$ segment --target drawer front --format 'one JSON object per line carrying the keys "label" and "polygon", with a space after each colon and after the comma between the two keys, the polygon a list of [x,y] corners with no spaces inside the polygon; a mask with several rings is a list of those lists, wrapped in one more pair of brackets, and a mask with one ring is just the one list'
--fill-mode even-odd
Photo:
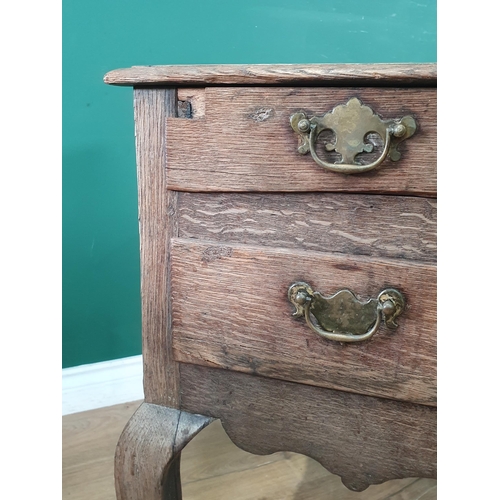
{"label": "drawer front", "polygon": [[[173,238],[171,244],[172,333],[174,358],[181,362],[220,368],[322,387],[419,403],[434,406],[436,402],[436,274],[434,265],[397,259],[388,259],[323,252]],[[326,340],[310,330],[304,320],[291,317],[294,309],[287,296],[288,289],[295,281],[306,281],[326,296],[344,288],[350,289],[361,298],[376,297],[382,289],[392,287],[402,291],[408,306],[398,320],[399,326],[395,331],[383,327],[368,341],[350,344]]]}
{"label": "drawer front", "polygon": [[[265,88],[211,87],[192,92],[192,119],[167,117],[168,186],[171,190],[190,191],[255,191],[259,192],[330,191],[383,193],[403,193],[433,197],[436,193],[436,88]],[[408,115],[416,119],[417,129],[414,135],[400,144],[401,159],[397,162],[386,158],[377,169],[365,173],[348,175],[329,171],[315,163],[310,154],[299,154],[300,138],[290,125],[290,115],[304,110],[308,117],[324,115],[338,105],[345,104],[354,96],[383,119],[400,119]],[[358,155],[356,161],[371,163],[382,153],[383,141],[374,138],[375,150]],[[330,163],[339,160],[333,153],[322,152],[324,140],[321,135],[318,140],[318,156]],[[180,95],[189,100],[190,92],[184,88]]]}

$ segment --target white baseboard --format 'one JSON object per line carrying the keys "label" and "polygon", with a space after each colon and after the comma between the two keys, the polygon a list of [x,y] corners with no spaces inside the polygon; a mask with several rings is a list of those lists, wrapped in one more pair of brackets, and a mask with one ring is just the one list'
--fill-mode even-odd
{"label": "white baseboard", "polygon": [[120,359],[62,369],[62,413],[63,415],[144,399],[142,355]]}

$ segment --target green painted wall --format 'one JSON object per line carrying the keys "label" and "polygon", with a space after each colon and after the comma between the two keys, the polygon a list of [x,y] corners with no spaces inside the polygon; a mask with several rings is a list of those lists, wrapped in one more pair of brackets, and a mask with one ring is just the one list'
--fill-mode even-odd
{"label": "green painted wall", "polygon": [[63,5],[63,367],[73,366],[141,354],[139,252],[132,96],[132,89],[105,86],[102,82],[103,75],[111,69],[148,64],[379,62],[436,62],[436,0],[360,0],[356,1],[296,0],[259,0],[242,2],[225,0],[168,1],[164,0],[64,0]]}

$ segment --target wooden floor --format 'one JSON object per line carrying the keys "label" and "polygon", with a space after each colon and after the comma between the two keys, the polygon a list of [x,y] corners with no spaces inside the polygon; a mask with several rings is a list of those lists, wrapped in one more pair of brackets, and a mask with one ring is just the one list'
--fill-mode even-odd
{"label": "wooden floor", "polygon": [[[184,500],[384,500],[436,500],[436,481],[428,479],[409,479],[390,481],[380,485],[372,486],[360,493],[351,492],[342,485],[340,478],[331,474],[315,461],[301,455],[287,452],[266,456],[255,456],[238,449],[228,438],[219,422],[215,422],[199,434],[183,451],[181,465]],[[135,402],[64,416],[62,420],[63,444],[62,459],[63,500],[114,500],[113,462],[114,450],[121,431],[141,402]]]}

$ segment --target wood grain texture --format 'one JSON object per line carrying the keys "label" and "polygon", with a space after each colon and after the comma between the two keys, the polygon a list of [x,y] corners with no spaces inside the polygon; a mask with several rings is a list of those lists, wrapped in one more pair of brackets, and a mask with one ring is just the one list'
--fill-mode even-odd
{"label": "wood grain texture", "polygon": [[142,315],[142,325],[145,401],[177,408],[178,402],[178,368],[172,359],[170,338],[169,247],[170,237],[176,234],[176,221],[175,217],[177,193],[166,190],[166,172],[167,164],[165,138],[166,116],[176,115],[177,99],[175,90],[161,89],[152,90],[140,89],[134,91],[139,202]]}
{"label": "wood grain texture", "polygon": [[[389,481],[380,485],[375,485],[362,492],[354,492],[347,489],[342,483],[339,477],[333,475],[318,463],[308,457],[290,452],[285,452],[265,457],[258,456],[264,463],[257,469],[246,469],[194,482],[183,483],[183,492],[185,500],[201,499],[206,500],[312,500],[375,500],[420,499],[420,494],[431,489],[437,481],[430,479],[402,479]],[[403,497],[395,496],[407,490],[411,491],[414,495]],[[268,460],[276,456],[285,458],[278,460]],[[195,439],[202,436],[208,429],[198,435]],[[237,447],[227,438],[233,448]],[[212,450],[217,453],[218,449]]]}
{"label": "wood grain texture", "polygon": [[[366,192],[436,196],[436,88],[426,88],[225,88],[216,87],[205,89],[205,115],[203,119],[193,120],[178,118],[168,118],[167,144],[169,159],[168,188],[181,191],[251,191],[255,192],[322,191]],[[291,129],[289,121],[292,114],[301,110],[310,115],[321,116],[339,104],[344,104],[352,97],[357,97],[383,118],[401,118],[406,115],[414,116],[418,125],[417,133],[400,145],[401,159],[396,162],[386,159],[378,169],[360,174],[345,175],[329,171],[316,164],[310,154],[303,155],[298,152],[298,135]],[[370,162],[378,157],[380,153],[370,153]],[[337,161],[327,156],[329,162]]]}
{"label": "wood grain texture", "polygon": [[62,417],[62,500],[116,500],[113,475],[115,447],[120,434],[130,418],[139,406],[141,402],[133,402],[66,415]]}
{"label": "wood grain texture", "polygon": [[182,114],[178,111],[177,115],[190,119],[196,119],[203,118],[205,114],[205,89],[201,88],[179,88],[177,91],[178,102],[180,102],[179,111],[183,108],[187,108]]}
{"label": "wood grain texture", "polygon": [[410,477],[436,477],[436,409],[429,407],[307,386],[212,368],[181,364],[180,369],[182,387],[181,408],[187,411],[202,413],[221,420],[226,431],[235,444],[247,451],[258,454],[268,454],[284,450],[298,452],[314,458],[330,471],[341,476],[345,485],[356,491],[364,490],[371,484],[377,484],[390,479]]}
{"label": "wood grain texture", "polygon": [[414,197],[403,197],[372,195],[361,196],[357,195],[325,193],[262,194],[188,193],[181,192],[178,198],[177,212],[178,216],[178,235],[183,238],[194,238],[229,243],[238,243],[381,257],[408,259],[429,262],[436,262],[437,200]]}
{"label": "wood grain texture", "polygon": [[[436,405],[436,271],[434,266],[401,261],[314,252],[189,240],[174,238],[172,242],[172,329],[174,357],[179,361],[223,368],[306,384],[432,405]],[[361,298],[377,297],[381,289],[394,287],[401,291],[407,300],[407,309],[398,319],[399,329],[392,331],[384,327],[369,341],[351,344],[342,344],[324,339],[309,329],[304,320],[292,318],[293,307],[287,299],[288,286],[297,281],[306,281],[317,291],[330,295],[343,288],[349,288]]]}
{"label": "wood grain texture", "polygon": [[329,85],[385,85],[389,84],[414,85],[435,85],[437,77],[437,64],[423,64],[317,64],[229,65],[138,66],[110,71],[104,76],[104,82],[113,85],[131,86],[148,85],[204,85],[300,85],[317,84],[318,80]]}
{"label": "wood grain texture", "polygon": [[211,422],[212,418],[189,414],[173,409],[151,404],[143,403],[134,414],[121,435],[117,446],[115,458],[115,481],[117,500],[181,500],[180,465],[180,452],[189,441],[201,430]]}

